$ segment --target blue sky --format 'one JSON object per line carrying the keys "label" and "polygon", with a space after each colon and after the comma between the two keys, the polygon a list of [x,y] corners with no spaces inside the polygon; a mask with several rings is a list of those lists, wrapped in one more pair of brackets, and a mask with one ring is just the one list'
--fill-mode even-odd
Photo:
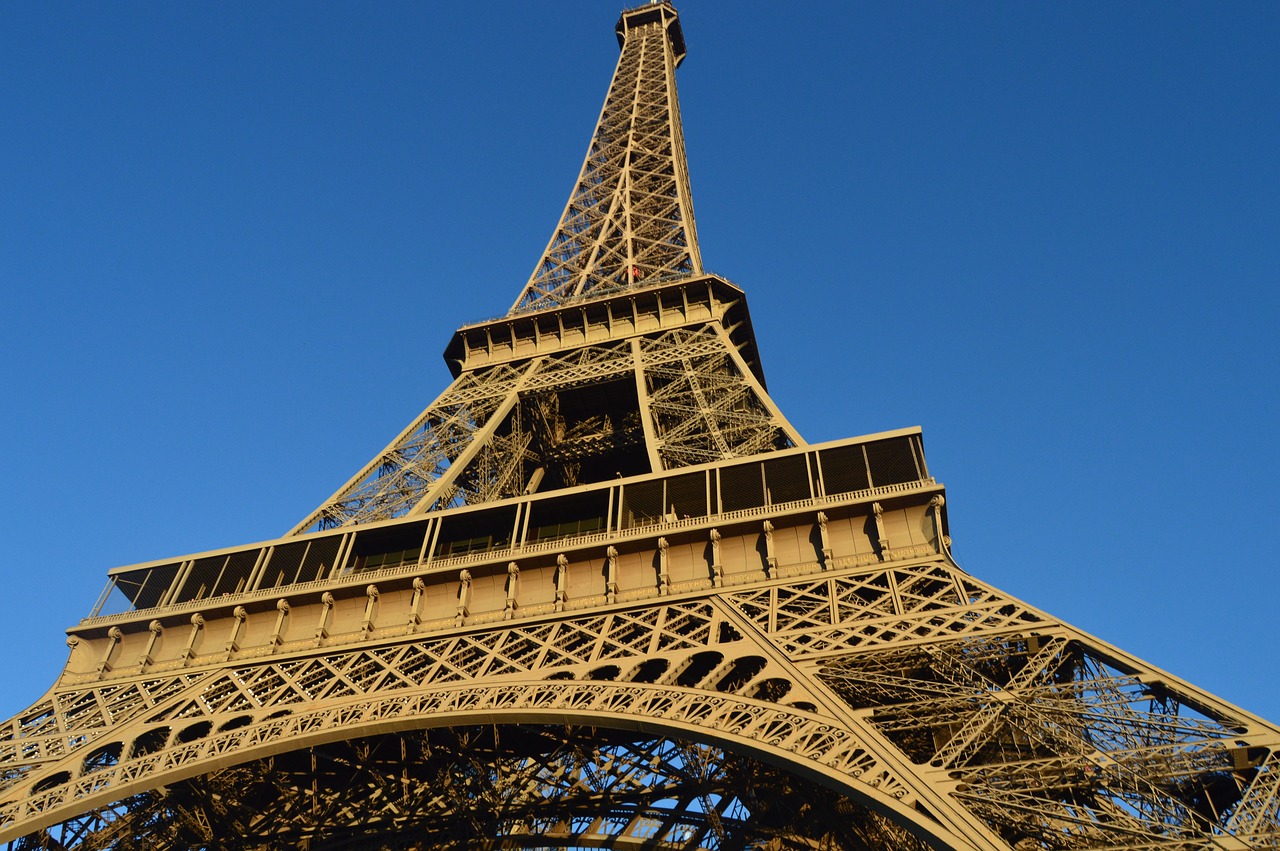
{"label": "blue sky", "polygon": [[[1280,720],[1275,658],[1274,485],[1280,466],[1273,329],[1280,318],[1280,3],[780,3],[687,1],[680,6],[690,54],[678,77],[704,263],[747,289],[772,395],[810,442],[922,424],[932,473],[947,484],[956,557],[972,574],[1250,710]],[[112,566],[274,537],[292,526],[392,438],[449,380],[440,353],[456,326],[504,312],[528,277],[572,186],[616,58],[615,3],[3,4],[0,8],[0,247],[6,416],[0,418],[3,531],[0,716],[38,699],[66,659],[63,630],[88,613]]]}

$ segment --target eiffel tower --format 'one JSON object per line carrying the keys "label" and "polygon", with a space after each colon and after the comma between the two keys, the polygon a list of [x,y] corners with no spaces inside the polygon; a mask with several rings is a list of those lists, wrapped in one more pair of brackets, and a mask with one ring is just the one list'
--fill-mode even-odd
{"label": "eiffel tower", "polygon": [[0,840],[12,848],[166,848],[1101,849],[1236,849],[1280,846],[1280,729],[974,578],[952,560],[944,488],[929,475],[919,428],[808,445],[768,397],[743,290],[701,266],[673,76],[686,51],[676,10],[662,1],[623,12],[616,28],[621,54],[579,177],[543,255],[505,317],[460,328],[445,350],[455,381],[373,460],[280,539],[114,569],[92,614],[69,630],[70,659],[50,692],[0,730]]}

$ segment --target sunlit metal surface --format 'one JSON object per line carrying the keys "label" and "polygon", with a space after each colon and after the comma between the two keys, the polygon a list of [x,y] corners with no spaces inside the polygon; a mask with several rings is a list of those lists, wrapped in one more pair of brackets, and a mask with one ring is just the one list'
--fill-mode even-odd
{"label": "sunlit metal surface", "polygon": [[686,47],[674,8],[660,1],[624,13],[617,27],[622,53],[578,182],[546,252],[507,317],[460,328],[446,351],[456,380],[379,455],[281,539],[115,569],[100,604],[69,632],[70,659],[47,696],[0,727],[0,841],[15,849],[535,848],[696,849],[1244,849],[1280,846],[1280,729],[974,578],[952,560],[944,488],[929,474],[918,427],[809,446],[768,396],[742,291],[700,265],[673,76]]}

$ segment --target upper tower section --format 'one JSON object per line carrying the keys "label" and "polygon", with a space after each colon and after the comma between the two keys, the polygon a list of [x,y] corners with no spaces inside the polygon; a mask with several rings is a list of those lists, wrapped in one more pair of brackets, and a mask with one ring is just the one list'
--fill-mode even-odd
{"label": "upper tower section", "polygon": [[616,27],[621,53],[578,179],[545,251],[511,309],[511,315],[562,305],[578,299],[702,273],[674,73],[686,54],[683,34],[675,8],[666,1],[650,3],[622,13]]}
{"label": "upper tower section", "polygon": [[625,49],[627,34],[634,29],[657,23],[664,28],[671,43],[675,66],[678,67],[686,55],[686,49],[682,29],[678,19],[678,14],[670,3],[665,0],[651,0],[647,4],[622,12],[615,28],[620,49]]}
{"label": "upper tower section", "polygon": [[445,352],[455,379],[400,435],[289,533],[297,534],[511,500],[535,498],[544,492],[569,489],[804,446],[804,441],[767,395],[743,292],[734,284],[703,272],[696,239],[674,75],[686,49],[674,7],[658,1],[623,13],[616,27],[622,51],[582,169],[551,241],[508,316],[460,328]]}

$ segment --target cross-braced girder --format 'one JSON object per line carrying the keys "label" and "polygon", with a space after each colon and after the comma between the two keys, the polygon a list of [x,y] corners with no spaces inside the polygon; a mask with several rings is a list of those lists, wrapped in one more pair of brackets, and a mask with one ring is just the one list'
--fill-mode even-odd
{"label": "cross-braced girder", "polygon": [[476,435],[510,399],[522,376],[521,372],[508,365],[498,365],[487,369],[462,374],[396,438],[345,485],[293,529],[294,534],[317,528],[329,528],[405,515],[415,508],[428,490],[450,471],[454,464],[475,441]]}
{"label": "cross-braced girder", "polygon": [[521,494],[531,487],[568,487],[623,475],[677,468],[803,445],[804,441],[777,408],[723,326],[715,322],[578,348],[464,373],[355,478],[295,528],[292,533],[378,521],[432,510],[491,502]]}
{"label": "cross-braced girder", "polygon": [[1269,749],[1248,746],[1240,739],[1248,725],[1240,720],[1205,713],[1164,685],[1122,670],[1082,642],[1047,631],[862,653],[827,662],[821,674],[853,707],[870,712],[871,723],[915,762],[944,772],[956,784],[954,795],[1015,847],[1065,849],[1087,848],[1196,847],[1214,833],[1255,840],[1278,828],[1273,814],[1260,837],[1246,827],[1248,803],[1271,795],[1262,763]]}
{"label": "cross-braced girder", "polygon": [[[554,721],[630,732],[627,742],[678,740],[709,753],[746,753],[791,775],[822,776],[844,791],[831,808],[871,802],[898,827],[873,819],[876,841],[808,834],[828,847],[903,848],[903,825],[945,847],[997,849],[1203,848],[1216,838],[1262,847],[1280,837],[1275,762],[1280,732],[1116,652],[975,580],[940,558],[856,566],[831,527],[831,551],[818,562],[781,561],[774,570],[804,575],[629,607],[498,621],[440,634],[402,635],[402,628],[366,629],[319,651],[297,642],[263,655],[250,646],[224,665],[68,687],[7,724],[0,746],[11,771],[0,788],[0,831],[33,821],[56,826],[60,843],[78,847],[127,847],[119,837],[162,822],[199,848],[198,830],[233,825],[238,836],[268,829],[244,823],[231,788],[251,788],[241,775],[220,768],[246,759],[258,778],[299,761],[283,752],[328,754],[325,765],[352,762],[339,741],[364,742],[373,733],[422,726],[471,727],[486,718],[528,730]],[[295,803],[278,810],[254,804],[252,817],[310,818],[307,837],[318,840],[321,825],[347,825],[349,838],[380,830],[391,849],[400,836],[429,834],[444,848],[472,813],[436,813],[431,824],[378,809],[395,798],[379,784],[343,776],[342,790],[363,789],[360,804],[314,780],[261,793]],[[516,821],[537,828],[491,827],[492,847],[534,846],[553,826],[568,844],[590,846],[615,808],[595,797],[587,819],[567,798]],[[708,839],[735,831],[733,811],[693,802],[725,800],[694,784],[660,807],[650,799],[608,830],[619,833],[681,812],[698,814],[678,823],[704,847],[738,847]],[[449,801],[493,793],[482,786],[463,787]],[[801,801],[813,802],[813,790],[786,786]],[[772,836],[773,847],[793,847],[796,836]],[[621,762],[593,768],[605,781]],[[82,813],[62,823],[51,816],[70,810]],[[106,836],[98,846],[74,836]],[[453,735],[433,728],[425,741]]]}
{"label": "cross-braced girder", "polygon": [[719,327],[709,326],[699,329],[678,329],[656,339],[641,344],[649,407],[658,440],[656,446],[664,470],[736,457],[754,455],[803,443],[798,434],[782,416],[743,363]]}
{"label": "cross-braced girder", "polygon": [[19,840],[11,848],[138,849],[244,849],[304,847],[314,851],[349,849],[606,848],[728,851],[751,848],[812,849],[925,848],[924,844],[884,817],[811,782],[715,746],[600,728],[530,726],[468,727],[384,735],[295,750],[132,797],[121,804]]}
{"label": "cross-braced girder", "polygon": [[666,3],[658,5],[659,14],[636,15],[625,13],[619,29],[623,40],[621,55],[580,174],[560,220],[541,259],[511,310],[512,314],[564,304],[583,297],[639,286],[670,278],[701,274],[702,268],[696,234],[674,73],[683,53],[678,53],[672,29],[680,27],[674,13]]}

